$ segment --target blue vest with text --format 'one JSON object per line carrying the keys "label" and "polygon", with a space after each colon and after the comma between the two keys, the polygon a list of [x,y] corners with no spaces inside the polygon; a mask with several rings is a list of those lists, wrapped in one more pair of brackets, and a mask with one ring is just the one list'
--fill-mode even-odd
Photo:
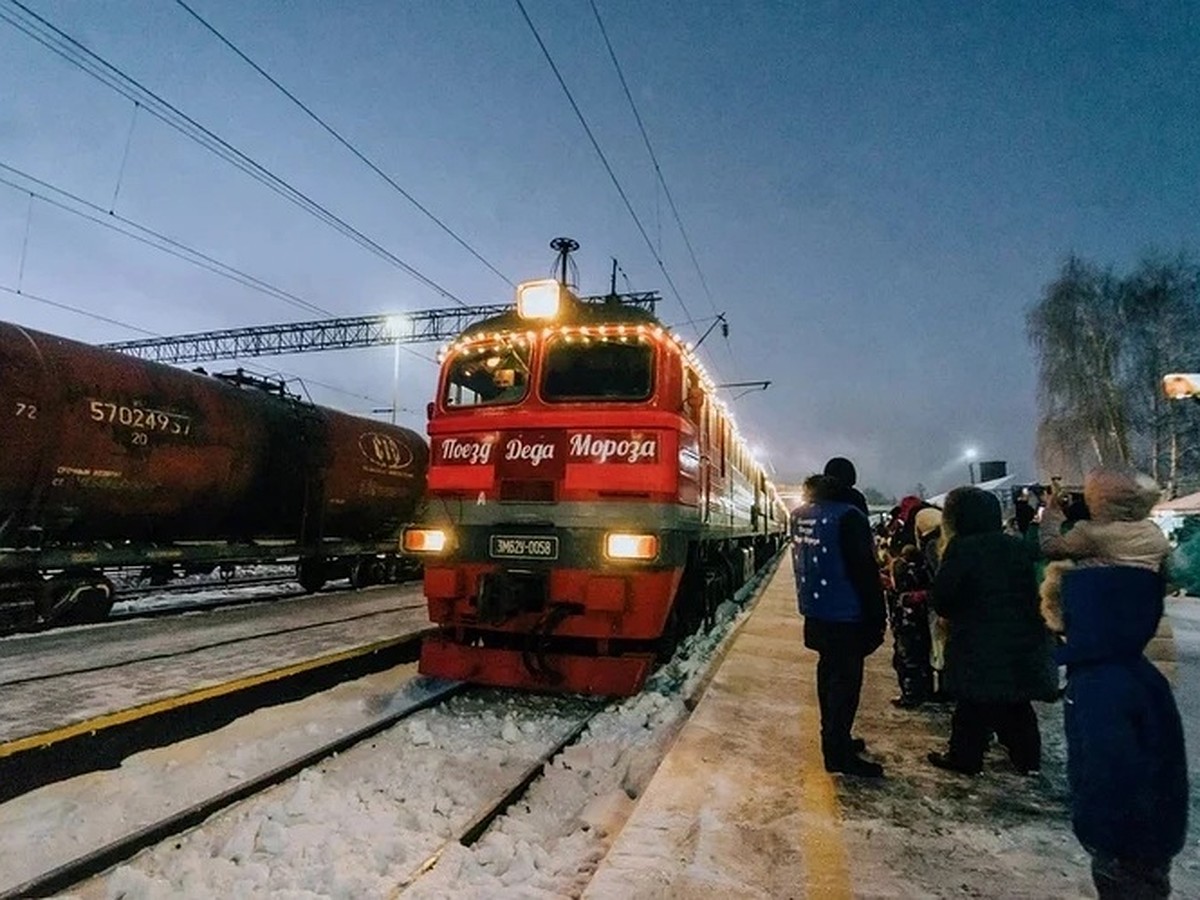
{"label": "blue vest with text", "polygon": [[791,519],[792,554],[800,613],[805,617],[834,622],[858,622],[862,620],[862,603],[847,574],[840,541],[840,522],[845,515],[861,515],[861,511],[846,503],[832,501],[808,502],[792,512]]}

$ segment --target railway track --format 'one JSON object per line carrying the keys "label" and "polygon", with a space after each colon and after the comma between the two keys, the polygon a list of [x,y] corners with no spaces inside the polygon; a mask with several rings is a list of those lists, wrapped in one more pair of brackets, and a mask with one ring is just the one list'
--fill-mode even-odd
{"label": "railway track", "polygon": [[[341,736],[224,791],[217,792],[92,850],[0,892],[0,900],[21,897],[43,897],[67,890],[91,896],[85,881],[149,848],[179,846],[179,835],[218,814],[241,804],[270,803],[263,796],[272,789],[375,738],[386,748],[390,742],[384,733],[427,711],[437,712],[453,721],[450,731],[458,730],[477,719],[480,706],[494,705],[496,692],[438,679],[415,678],[408,695],[368,725]],[[430,851],[421,851],[421,862],[395,884],[391,894],[398,897],[434,869],[445,852],[454,845],[469,846],[485,833],[487,826],[519,799],[554,757],[579,738],[593,719],[606,705],[603,701],[548,697],[536,698],[527,711],[525,721],[554,718],[554,735],[543,738],[537,750],[526,751],[522,762],[499,784],[491,783],[485,797],[475,805],[455,810],[452,836]],[[473,701],[456,709],[449,709],[450,699],[465,695]],[[393,735],[393,741],[405,742],[406,734]],[[457,766],[460,761],[452,759],[446,765]],[[206,827],[221,828],[210,821]]]}
{"label": "railway track", "polygon": [[[189,583],[175,585],[152,586],[148,585],[118,586],[114,595],[114,606],[105,619],[88,624],[97,624],[141,618],[156,618],[216,609],[233,605],[269,602],[303,595],[307,593],[297,585],[294,576],[262,576],[226,582]],[[14,635],[37,635],[75,626],[79,623],[52,621],[26,622],[19,625],[10,624],[0,627],[0,637]],[[211,592],[219,594],[203,600],[185,601],[180,597]],[[265,594],[248,592],[277,586],[281,589]]]}
{"label": "railway track", "polygon": [[[275,764],[269,774],[231,789],[188,794],[188,808],[150,819],[129,835],[54,866],[11,887],[0,881],[0,897],[39,896],[68,889],[81,900],[106,896],[173,895],[229,896],[240,890],[268,894],[304,889],[348,896],[453,896],[478,864],[486,868],[515,843],[525,848],[561,846],[577,857],[561,867],[586,879],[621,816],[595,812],[613,798],[626,814],[720,663],[736,628],[735,612],[724,612],[720,633],[688,638],[677,657],[653,675],[646,693],[620,702],[557,696],[540,696],[474,688],[416,704],[388,703],[377,721],[303,756]],[[153,786],[136,780],[121,789],[124,796]],[[138,822],[123,809],[109,820]],[[559,830],[534,834],[538,827]]]}
{"label": "railway track", "polygon": [[[294,576],[279,576],[245,580],[224,585],[186,585],[175,589],[155,588],[139,588],[138,593],[118,592],[115,608],[107,621],[168,617],[197,612],[213,611],[230,607],[269,603],[307,596],[313,594],[298,585]],[[334,582],[320,589],[317,594],[351,593],[379,588],[394,588],[419,580],[419,574],[408,579],[358,588],[351,587],[347,582]],[[212,597],[191,602],[177,598],[210,591],[228,592],[228,596]],[[126,601],[137,603],[138,598],[153,598],[162,595],[164,606],[140,604],[122,608],[121,604]],[[248,592],[276,586],[281,590],[266,593]]]}
{"label": "railway track", "polygon": [[149,847],[180,833],[222,810],[285,781],[303,770],[367,740],[407,718],[463,690],[465,686],[455,682],[435,682],[425,681],[428,689],[415,691],[415,696],[369,724],[231,788],[200,800],[151,824],[118,838],[99,848],[76,857],[0,893],[0,900],[31,897],[46,897],[70,888]]}
{"label": "railway track", "polygon": [[323,602],[318,598],[295,600],[286,607],[233,609],[203,628],[179,619],[141,622],[62,631],[5,640],[0,662],[0,805],[35,788],[88,772],[120,765],[130,754],[204,734],[254,710],[301,699],[343,683],[414,660],[426,622],[423,599],[411,588],[351,595],[342,603]]}
{"label": "railway track", "polygon": [[217,581],[199,582],[159,585],[134,585],[118,588],[115,595],[117,603],[137,598],[160,594],[167,595],[182,595],[210,591],[222,591],[271,585],[294,584],[298,586],[298,582],[294,573],[276,575],[268,575]]}
{"label": "railway track", "polygon": [[[230,607],[274,602],[305,596],[311,593],[300,586],[293,572],[283,574],[258,576],[220,581],[189,582],[161,585],[117,584],[113,609],[103,622],[127,621],[137,619],[161,618],[222,609]],[[15,635],[35,635],[75,626],[70,623],[52,621],[0,627],[0,637]],[[326,594],[402,585],[419,579],[419,573],[414,573],[411,577],[356,589],[344,579],[327,584],[316,593]],[[209,595],[188,601],[189,595]]]}
{"label": "railway track", "polygon": [[43,668],[24,675],[7,675],[0,666],[0,687],[8,688],[72,676],[97,673],[107,670],[182,657],[259,641],[272,637],[301,634],[336,625],[363,621],[390,615],[397,611],[422,609],[424,600],[398,604],[395,608],[351,612],[343,615],[324,616],[318,620],[272,627],[264,631],[237,631],[230,635],[209,640],[199,639],[181,646],[117,657],[100,657],[91,662],[75,662],[75,656],[56,665],[54,661],[42,663]]}
{"label": "railway track", "polygon": [[456,846],[471,847],[484,835],[491,824],[524,796],[530,787],[544,772],[553,759],[578,740],[605,706],[597,701],[595,708],[578,719],[561,739],[549,745],[545,751],[512,779],[511,783],[503,786],[464,823],[458,827],[455,834],[443,843],[392,890],[388,900],[395,900],[431,873],[446,853]]}

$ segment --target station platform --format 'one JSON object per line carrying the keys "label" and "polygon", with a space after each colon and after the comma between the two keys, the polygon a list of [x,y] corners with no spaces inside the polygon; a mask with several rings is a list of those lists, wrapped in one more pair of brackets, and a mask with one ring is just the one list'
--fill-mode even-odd
{"label": "station platform", "polygon": [[419,585],[402,585],[355,593],[314,595],[168,618],[137,619],[0,639],[0,759],[188,707],[413,642],[430,629]]}
{"label": "station platform", "polygon": [[[1013,772],[1001,747],[992,747],[981,775],[971,778],[933,768],[925,759],[928,751],[945,748],[952,706],[939,704],[903,711],[889,703],[897,685],[891,666],[891,635],[869,659],[854,734],[867,740],[866,756],[883,764],[885,779],[860,779],[825,773],[821,756],[815,682],[816,654],[804,648],[790,563],[785,559],[737,635],[722,665],[595,874],[584,896],[590,898],[1094,898],[1088,859],[1070,829],[1061,704],[1036,704],[1044,746],[1042,774],[1030,778]],[[1200,859],[1194,834],[1171,872],[1176,897],[1200,897]]]}

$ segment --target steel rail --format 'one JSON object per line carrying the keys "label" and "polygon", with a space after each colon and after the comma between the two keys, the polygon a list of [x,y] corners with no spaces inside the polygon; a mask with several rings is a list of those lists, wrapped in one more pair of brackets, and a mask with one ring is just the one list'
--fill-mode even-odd
{"label": "steel rail", "polygon": [[338,617],[251,634],[239,634],[228,638],[196,644],[137,657],[118,660],[112,663],[57,670],[51,673],[0,681],[0,688],[51,680],[57,678],[91,673],[154,661],[191,655],[223,647],[291,634],[388,615],[401,611],[424,608],[425,603],[422,599],[420,603],[354,613]]}
{"label": "steel rail", "polygon": [[604,704],[593,710],[579,722],[574,725],[567,734],[531,763],[501,796],[479,811],[459,830],[457,835],[446,841],[407,876],[389,895],[389,900],[394,900],[423,876],[434,869],[447,850],[456,845],[469,847],[478,841],[494,821],[502,815],[527,792],[529,788],[544,772],[548,764],[564,750],[578,741],[587,727],[610,704]]}
{"label": "steel rail", "polygon": [[371,738],[409,716],[442,702],[466,689],[467,684],[459,682],[436,683],[430,694],[386,715],[367,725],[226,791],[200,801],[151,825],[144,827],[1,893],[0,900],[31,897],[46,897],[65,890],[131,857],[139,851],[198,824],[224,808],[260,793],[311,766]]}

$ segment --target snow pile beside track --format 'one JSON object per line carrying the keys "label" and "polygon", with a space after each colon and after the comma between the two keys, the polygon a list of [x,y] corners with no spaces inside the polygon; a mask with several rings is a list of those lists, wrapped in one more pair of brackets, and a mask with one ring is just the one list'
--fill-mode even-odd
{"label": "snow pile beside track", "polygon": [[[81,887],[73,896],[150,900],[181,896],[391,896],[461,826],[544,747],[558,740],[592,698],[535,696],[496,691],[459,699],[419,714],[374,739],[212,819],[188,833],[145,852],[114,871]],[[582,890],[688,715],[686,699],[702,678],[725,637],[744,612],[739,604],[720,607],[715,631],[685,640],[675,658],[654,675],[644,692],[599,714],[578,742],[559,755],[530,790],[471,850],[454,843],[431,872],[411,884],[404,897],[563,896]],[[742,591],[743,598],[761,583],[757,580]]]}

